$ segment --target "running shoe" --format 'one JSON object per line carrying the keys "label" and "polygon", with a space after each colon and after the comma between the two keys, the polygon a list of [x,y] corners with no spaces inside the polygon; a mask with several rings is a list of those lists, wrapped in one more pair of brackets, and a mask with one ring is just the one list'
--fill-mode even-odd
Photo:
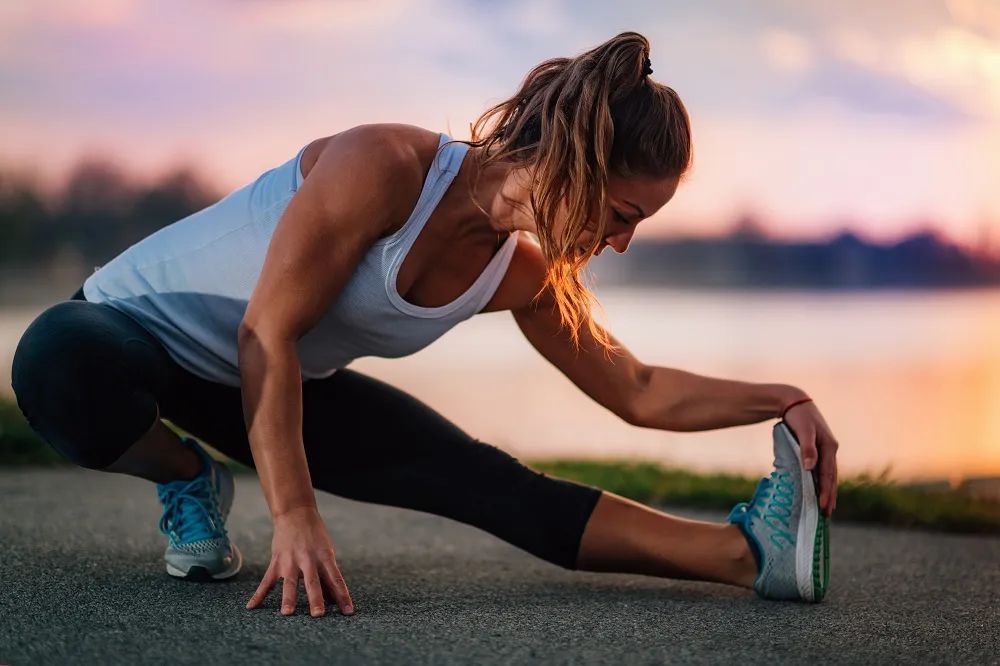
{"label": "running shoe", "polygon": [[733,507],[727,520],[740,526],[755,557],[758,571],[753,588],[759,596],[767,599],[818,602],[825,596],[829,582],[829,523],[819,508],[815,472],[804,468],[799,444],[791,430],[783,420],[773,427],[774,469],[769,478],[761,479],[750,502],[742,502]]}
{"label": "running shoe", "polygon": [[203,464],[201,472],[192,479],[180,480],[157,485],[157,492],[164,509],[159,523],[160,531],[169,537],[165,555],[167,574],[180,578],[203,581],[224,579],[235,575],[242,567],[242,556],[235,544],[228,537],[225,522],[233,502],[235,486],[232,472],[223,464],[214,460],[192,437],[182,437],[181,441],[197,453]]}

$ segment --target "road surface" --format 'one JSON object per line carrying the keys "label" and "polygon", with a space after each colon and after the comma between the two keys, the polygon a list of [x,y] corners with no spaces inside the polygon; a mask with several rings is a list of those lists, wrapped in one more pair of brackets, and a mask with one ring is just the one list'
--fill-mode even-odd
{"label": "road surface", "polygon": [[[49,471],[0,471],[0,664],[59,663],[311,663],[488,664],[535,663],[826,663],[895,662],[1000,663],[1000,538],[950,535],[835,523],[832,528],[832,588],[826,600],[818,605],[762,601],[747,591],[715,584],[563,571],[473,528],[417,512],[362,504],[322,494],[319,503],[339,550],[338,558],[357,605],[357,615],[345,618],[332,610],[322,619],[309,618],[302,597],[295,617],[278,614],[279,596],[272,592],[263,610],[244,609],[267,564],[271,523],[255,476],[239,476],[230,530],[248,561],[233,582],[198,584],[171,579],[163,570],[158,504],[152,484],[128,477],[74,469]],[[722,514],[684,511],[687,516],[721,520]]]}

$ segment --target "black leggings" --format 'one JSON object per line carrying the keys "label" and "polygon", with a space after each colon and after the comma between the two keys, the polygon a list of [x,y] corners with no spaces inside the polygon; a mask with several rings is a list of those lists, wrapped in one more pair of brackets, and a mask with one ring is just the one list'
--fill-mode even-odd
{"label": "black leggings", "polygon": [[[344,367],[328,378],[303,381],[303,439],[313,484],[318,489],[352,499],[402,507],[433,513],[479,527],[541,558],[566,568],[575,568],[581,536],[601,490],[536,472],[496,447],[477,440],[415,397],[386,383]],[[60,453],[81,466],[99,469],[108,466],[150,429],[158,414],[235,460],[253,466],[244,420],[240,389],[205,380],[177,365],[158,340],[130,316],[105,304],[87,302],[79,290],[70,300],[51,305],[29,325],[18,344],[13,361],[12,382],[19,406],[34,430]]]}

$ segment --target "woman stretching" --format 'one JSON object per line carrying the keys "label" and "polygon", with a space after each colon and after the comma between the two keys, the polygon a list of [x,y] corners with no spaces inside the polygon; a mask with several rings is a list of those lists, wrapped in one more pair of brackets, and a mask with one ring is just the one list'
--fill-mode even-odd
{"label": "woman stretching", "polygon": [[[257,608],[281,579],[283,615],[294,613],[301,578],[312,616],[324,615],[329,600],[347,615],[355,609],[315,500],[314,488],[352,499],[432,512],[479,528],[564,568],[705,580],[752,588],[763,598],[819,601],[827,589],[826,520],[836,506],[836,440],[814,403],[796,386],[717,379],[640,362],[589,316],[592,296],[578,277],[590,257],[609,246],[624,253],[638,224],[668,203],[691,162],[690,120],[674,90],[652,80],[647,39],[628,31],[574,58],[553,58],[532,69],[515,95],[483,113],[466,142],[407,124],[367,124],[309,142],[293,157],[217,202],[146,237],[91,273],[73,299],[49,306],[26,329],[14,356],[12,381],[20,408],[39,435],[78,466],[139,476],[157,484],[168,574],[201,580],[229,578],[239,572],[243,558],[225,528],[235,489],[229,469],[211,459],[194,438],[176,434],[162,418],[257,471],[274,524],[270,564],[246,608]],[[476,313],[509,310],[530,344],[588,395],[631,425],[674,431],[698,431],[782,418],[774,425],[775,470],[722,524],[673,517],[599,489],[537,473],[502,451],[471,436],[410,394],[346,367],[357,357],[411,355]]]}

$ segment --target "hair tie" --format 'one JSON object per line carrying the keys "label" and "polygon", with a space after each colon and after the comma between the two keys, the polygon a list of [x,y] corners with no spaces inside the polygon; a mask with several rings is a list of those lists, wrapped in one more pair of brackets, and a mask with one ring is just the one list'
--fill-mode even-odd
{"label": "hair tie", "polygon": [[650,57],[646,57],[644,62],[643,71],[642,73],[643,77],[647,76],[653,72],[651,65]]}

